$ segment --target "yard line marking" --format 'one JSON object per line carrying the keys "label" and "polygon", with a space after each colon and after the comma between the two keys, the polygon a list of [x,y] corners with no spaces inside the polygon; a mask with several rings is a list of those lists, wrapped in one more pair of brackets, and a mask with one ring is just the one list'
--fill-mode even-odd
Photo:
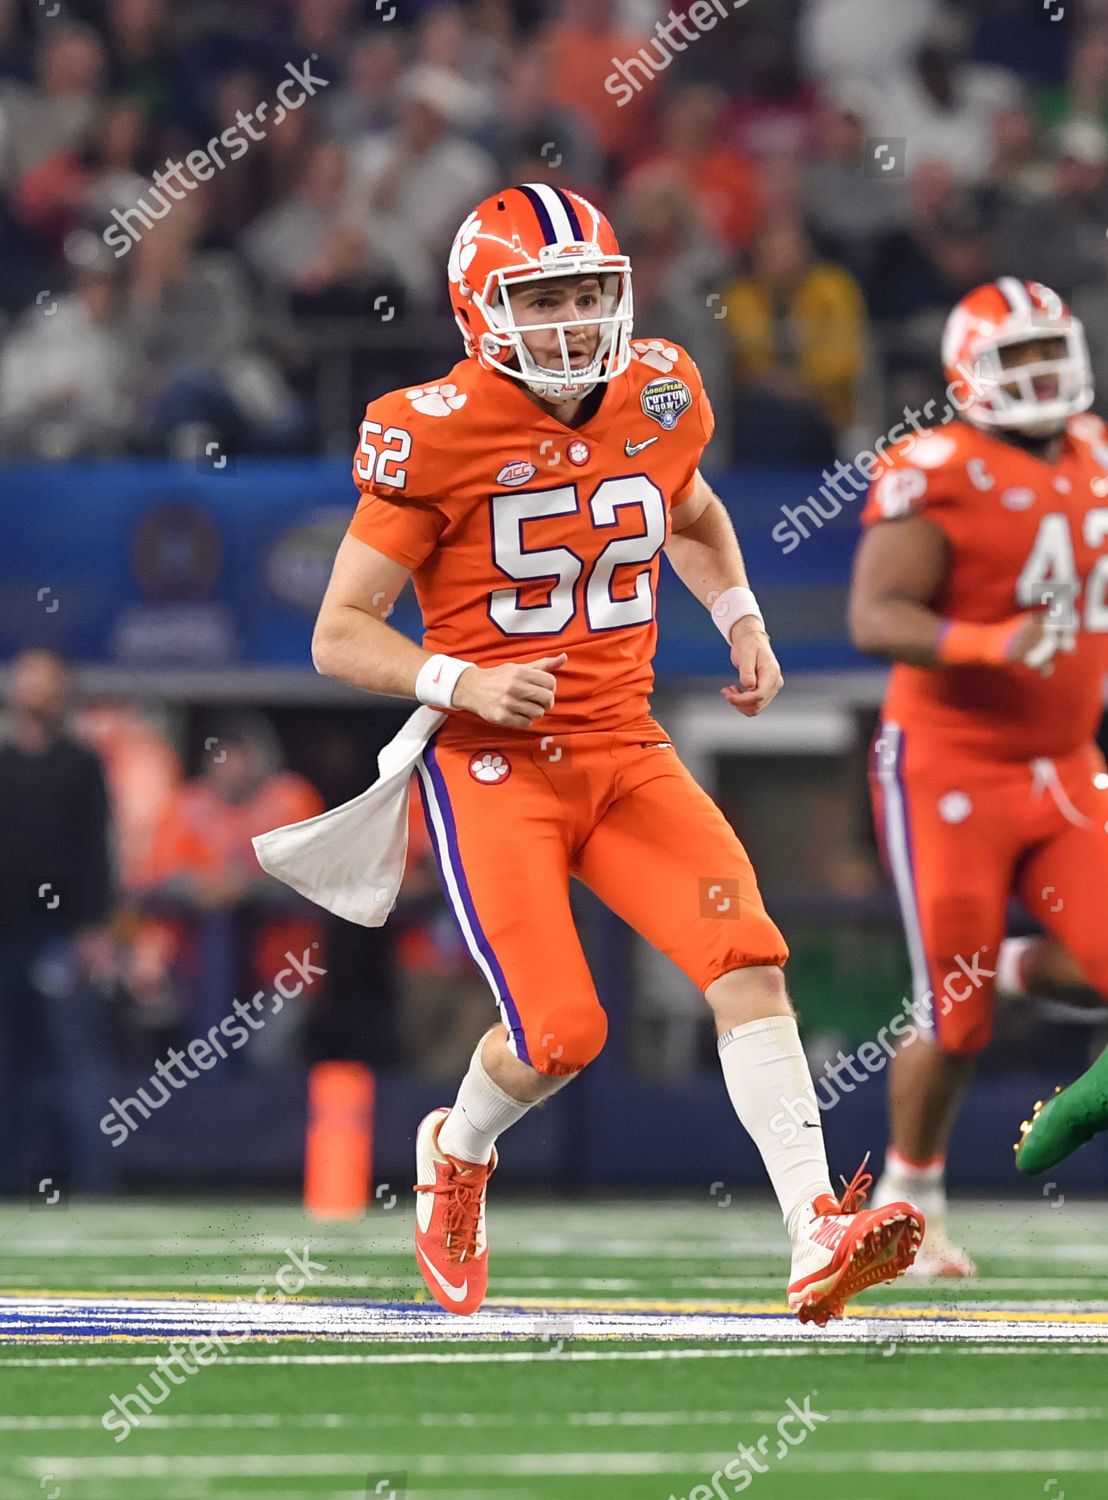
{"label": "yard line marking", "polygon": [[[218,1366],[320,1366],[341,1365],[364,1366],[440,1364],[535,1363],[536,1355],[530,1351],[498,1351],[425,1352],[393,1354],[228,1355],[220,1358]],[[557,1357],[568,1362],[613,1362],[662,1360],[806,1357],[811,1351],[805,1348],[770,1347],[640,1350],[581,1350],[564,1352]],[[40,1358],[0,1358],[0,1368],[26,1369],[61,1368],[150,1367],[150,1356],[44,1356]],[[847,1356],[854,1352],[848,1347],[831,1346],[819,1350],[820,1357]],[[913,1351],[913,1355],[945,1353],[939,1346],[925,1346]],[[990,1352],[1010,1354],[1008,1346]]]}
{"label": "yard line marking", "polygon": [[[537,1362],[531,1351],[427,1352],[396,1354],[282,1354],[221,1357],[218,1366],[380,1366],[391,1365],[515,1363]],[[813,1348],[764,1346],[646,1350],[579,1350],[562,1352],[558,1360],[569,1362],[635,1362],[639,1361],[760,1358],[853,1357],[851,1346],[827,1344]],[[44,1356],[6,1359],[0,1356],[0,1368],[27,1369],[61,1368],[150,1367],[150,1356]],[[911,1346],[912,1359],[934,1356],[949,1359],[980,1355],[1011,1358],[1013,1344],[959,1344]],[[1076,1344],[1064,1341],[1037,1346],[1037,1354],[1108,1356],[1103,1346]]]}
{"label": "yard line marking", "polygon": [[[403,1470],[420,1478],[463,1476],[546,1477],[554,1461],[560,1475],[669,1475],[716,1469],[719,1452],[631,1452],[432,1455],[324,1454],[231,1454],[69,1458],[56,1456],[20,1460],[18,1470],[35,1478],[51,1472],[58,1479],[91,1477],[160,1478],[338,1476]],[[1083,1450],[1046,1450],[1027,1449],[943,1453],[935,1450],[828,1454],[795,1449],[788,1458],[791,1471],[864,1473],[1073,1472],[1108,1472],[1108,1453]]]}
{"label": "yard line marking", "polygon": [[[422,1413],[415,1417],[390,1417],[394,1424],[435,1428],[570,1427],[737,1426],[744,1423],[776,1423],[780,1410],[726,1410],[714,1411],[656,1411],[541,1413]],[[1100,1421],[1108,1417],[1108,1407],[986,1407],[891,1410],[884,1408],[828,1410],[827,1418],[869,1423],[940,1424],[1029,1421],[1045,1422]],[[315,1429],[322,1430],[364,1429],[366,1417],[331,1413],[216,1413],[176,1416],[145,1414],[137,1425],[148,1431]],[[0,1415],[0,1432],[102,1431],[102,1418],[90,1415],[5,1417]]]}
{"label": "yard line marking", "polygon": [[[673,1289],[664,1295],[675,1302],[691,1300],[684,1294],[699,1291],[729,1291],[736,1297],[761,1291],[780,1291],[784,1276],[695,1277],[644,1275],[637,1277],[516,1276],[500,1271],[496,1284],[502,1293],[516,1292],[521,1295],[493,1297],[486,1305],[498,1302],[519,1305],[522,1294],[537,1292],[604,1292],[606,1303],[630,1305],[641,1303],[645,1289],[666,1281]],[[268,1273],[264,1261],[256,1271],[217,1273],[174,1272],[90,1274],[86,1266],[81,1276],[96,1283],[93,1287],[42,1287],[40,1273],[0,1273],[0,1296],[27,1297],[95,1297],[112,1288],[134,1292],[136,1297],[153,1296],[192,1298],[196,1288],[255,1288]],[[944,1295],[959,1306],[989,1306],[979,1295],[990,1291],[1096,1291],[1108,1294],[1108,1276],[1074,1276],[1046,1277],[977,1277],[964,1286],[943,1286]],[[321,1274],[313,1277],[313,1286],[355,1291],[408,1292],[417,1285],[414,1275]],[[896,1296],[923,1300],[934,1298],[936,1287],[933,1279],[916,1278],[897,1283]],[[1004,1298],[1006,1310],[1066,1310],[1071,1304],[1068,1299],[1018,1299]],[[1082,1298],[1083,1311],[1108,1311],[1107,1295],[1098,1299]],[[234,1300],[234,1292],[226,1291],[227,1300]]]}
{"label": "yard line marking", "polygon": [[[419,1426],[436,1427],[574,1427],[590,1428],[675,1426],[736,1426],[743,1423],[776,1423],[781,1414],[779,1410],[732,1410],[679,1412],[675,1411],[575,1412],[558,1415],[537,1412],[512,1414],[490,1413],[422,1413],[418,1420]],[[879,1408],[828,1410],[823,1414],[831,1419],[871,1423],[919,1424],[1005,1423],[1016,1421],[1060,1422],[1104,1420],[1108,1415],[1108,1407],[1041,1407],[925,1408],[891,1409]]]}

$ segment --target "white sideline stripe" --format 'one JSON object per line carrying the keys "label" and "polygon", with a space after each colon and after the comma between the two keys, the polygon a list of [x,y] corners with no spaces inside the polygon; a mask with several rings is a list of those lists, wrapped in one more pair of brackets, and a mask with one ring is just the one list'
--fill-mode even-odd
{"label": "white sideline stripe", "polygon": [[129,1336],[160,1343],[172,1337],[201,1338],[211,1334],[282,1337],[475,1343],[511,1339],[560,1344],[541,1356],[532,1351],[525,1357],[565,1357],[561,1344],[596,1338],[651,1341],[738,1340],[823,1345],[836,1342],[869,1344],[894,1329],[897,1344],[1013,1341],[1030,1345],[1058,1341],[1108,1343],[1108,1321],[1103,1314],[1089,1314],[1090,1321],[969,1316],[929,1317],[891,1305],[873,1309],[873,1317],[851,1317],[819,1330],[785,1313],[728,1313],[717,1310],[643,1309],[612,1310],[579,1305],[517,1308],[492,1306],[458,1321],[431,1305],[389,1307],[351,1301],[271,1304],[220,1300],[29,1297],[0,1297],[0,1342],[44,1342],[52,1334],[83,1342],[107,1336]]}
{"label": "white sideline stripe", "polygon": [[[780,1410],[731,1410],[711,1411],[572,1412],[561,1416],[535,1412],[510,1415],[495,1413],[422,1413],[416,1418],[390,1418],[397,1426],[410,1425],[433,1428],[574,1427],[731,1426],[744,1423],[777,1423]],[[904,1424],[948,1424],[1026,1421],[1050,1422],[1103,1420],[1108,1417],[1108,1407],[986,1407],[978,1408],[931,1408],[899,1410],[882,1408],[829,1410],[824,1414],[832,1420]],[[212,1414],[188,1416],[163,1416],[153,1413],[138,1424],[143,1431],[285,1429],[364,1430],[365,1417],[325,1413],[296,1415],[289,1413]],[[102,1430],[101,1417],[83,1416],[0,1417],[0,1432],[36,1432]]]}
{"label": "white sideline stripe", "polygon": [[[721,1454],[714,1452],[645,1452],[430,1455],[233,1454],[67,1458],[62,1456],[25,1459],[18,1464],[19,1471],[35,1476],[51,1473],[58,1479],[89,1477],[149,1478],[298,1477],[401,1472],[423,1478],[465,1476],[547,1477],[554,1465],[559,1474],[635,1476],[680,1474],[716,1470]],[[887,1473],[922,1472],[943,1473],[1052,1471],[1056,1473],[1108,1472],[1108,1454],[1085,1450],[983,1450],[945,1453],[932,1450],[830,1454],[798,1449],[788,1452],[789,1469],[794,1472]]]}

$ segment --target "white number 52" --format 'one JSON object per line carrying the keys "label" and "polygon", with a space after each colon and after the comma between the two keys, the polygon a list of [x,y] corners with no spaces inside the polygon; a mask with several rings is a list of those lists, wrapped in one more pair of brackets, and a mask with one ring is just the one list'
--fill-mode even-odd
{"label": "white number 52", "polygon": [[395,427],[384,429],[377,423],[367,419],[361,423],[360,453],[366,456],[355,461],[355,470],[359,478],[368,483],[376,482],[397,489],[405,488],[408,475],[402,466],[410,456],[412,443],[411,435],[407,430]]}

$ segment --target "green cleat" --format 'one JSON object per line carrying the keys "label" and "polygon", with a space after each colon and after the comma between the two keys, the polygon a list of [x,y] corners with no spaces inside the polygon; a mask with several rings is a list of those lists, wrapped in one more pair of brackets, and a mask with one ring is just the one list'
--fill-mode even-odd
{"label": "green cleat", "polygon": [[1068,1087],[1057,1089],[1053,1097],[1036,1103],[1031,1119],[1021,1123],[1020,1138],[1014,1147],[1016,1167],[1028,1176],[1041,1173],[1055,1166],[1100,1132],[1108,1129],[1108,1049],[1089,1069]]}

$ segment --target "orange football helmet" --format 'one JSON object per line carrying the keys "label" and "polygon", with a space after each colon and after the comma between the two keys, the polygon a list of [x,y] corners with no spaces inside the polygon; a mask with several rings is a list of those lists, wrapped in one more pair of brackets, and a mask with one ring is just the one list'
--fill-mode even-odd
{"label": "orange football helmet", "polygon": [[[1083,326],[1057,294],[1044,284],[1003,277],[970,291],[956,306],[947,319],[942,340],[942,360],[952,398],[962,416],[979,427],[1017,430],[1028,436],[1049,436],[1061,431],[1069,417],[1087,409],[1093,401],[1093,375]],[[1019,364],[1006,363],[1005,351],[1018,344],[1051,342],[1058,340],[1058,354]],[[1053,384],[1053,391],[1042,391],[1043,384]]]}
{"label": "orange football helmet", "polygon": [[[632,319],[631,268],[606,217],[582,196],[542,183],[507,188],[481,202],[459,227],[448,260],[450,301],[468,353],[486,368],[522,382],[532,392],[552,401],[575,400],[622,373],[630,363]],[[517,324],[509,293],[520,284],[575,275],[597,276],[601,287],[601,313],[582,322],[601,327],[596,354],[587,367],[572,368],[565,333],[575,324],[563,322]],[[557,329],[562,368],[539,366],[522,339],[524,332]]]}

